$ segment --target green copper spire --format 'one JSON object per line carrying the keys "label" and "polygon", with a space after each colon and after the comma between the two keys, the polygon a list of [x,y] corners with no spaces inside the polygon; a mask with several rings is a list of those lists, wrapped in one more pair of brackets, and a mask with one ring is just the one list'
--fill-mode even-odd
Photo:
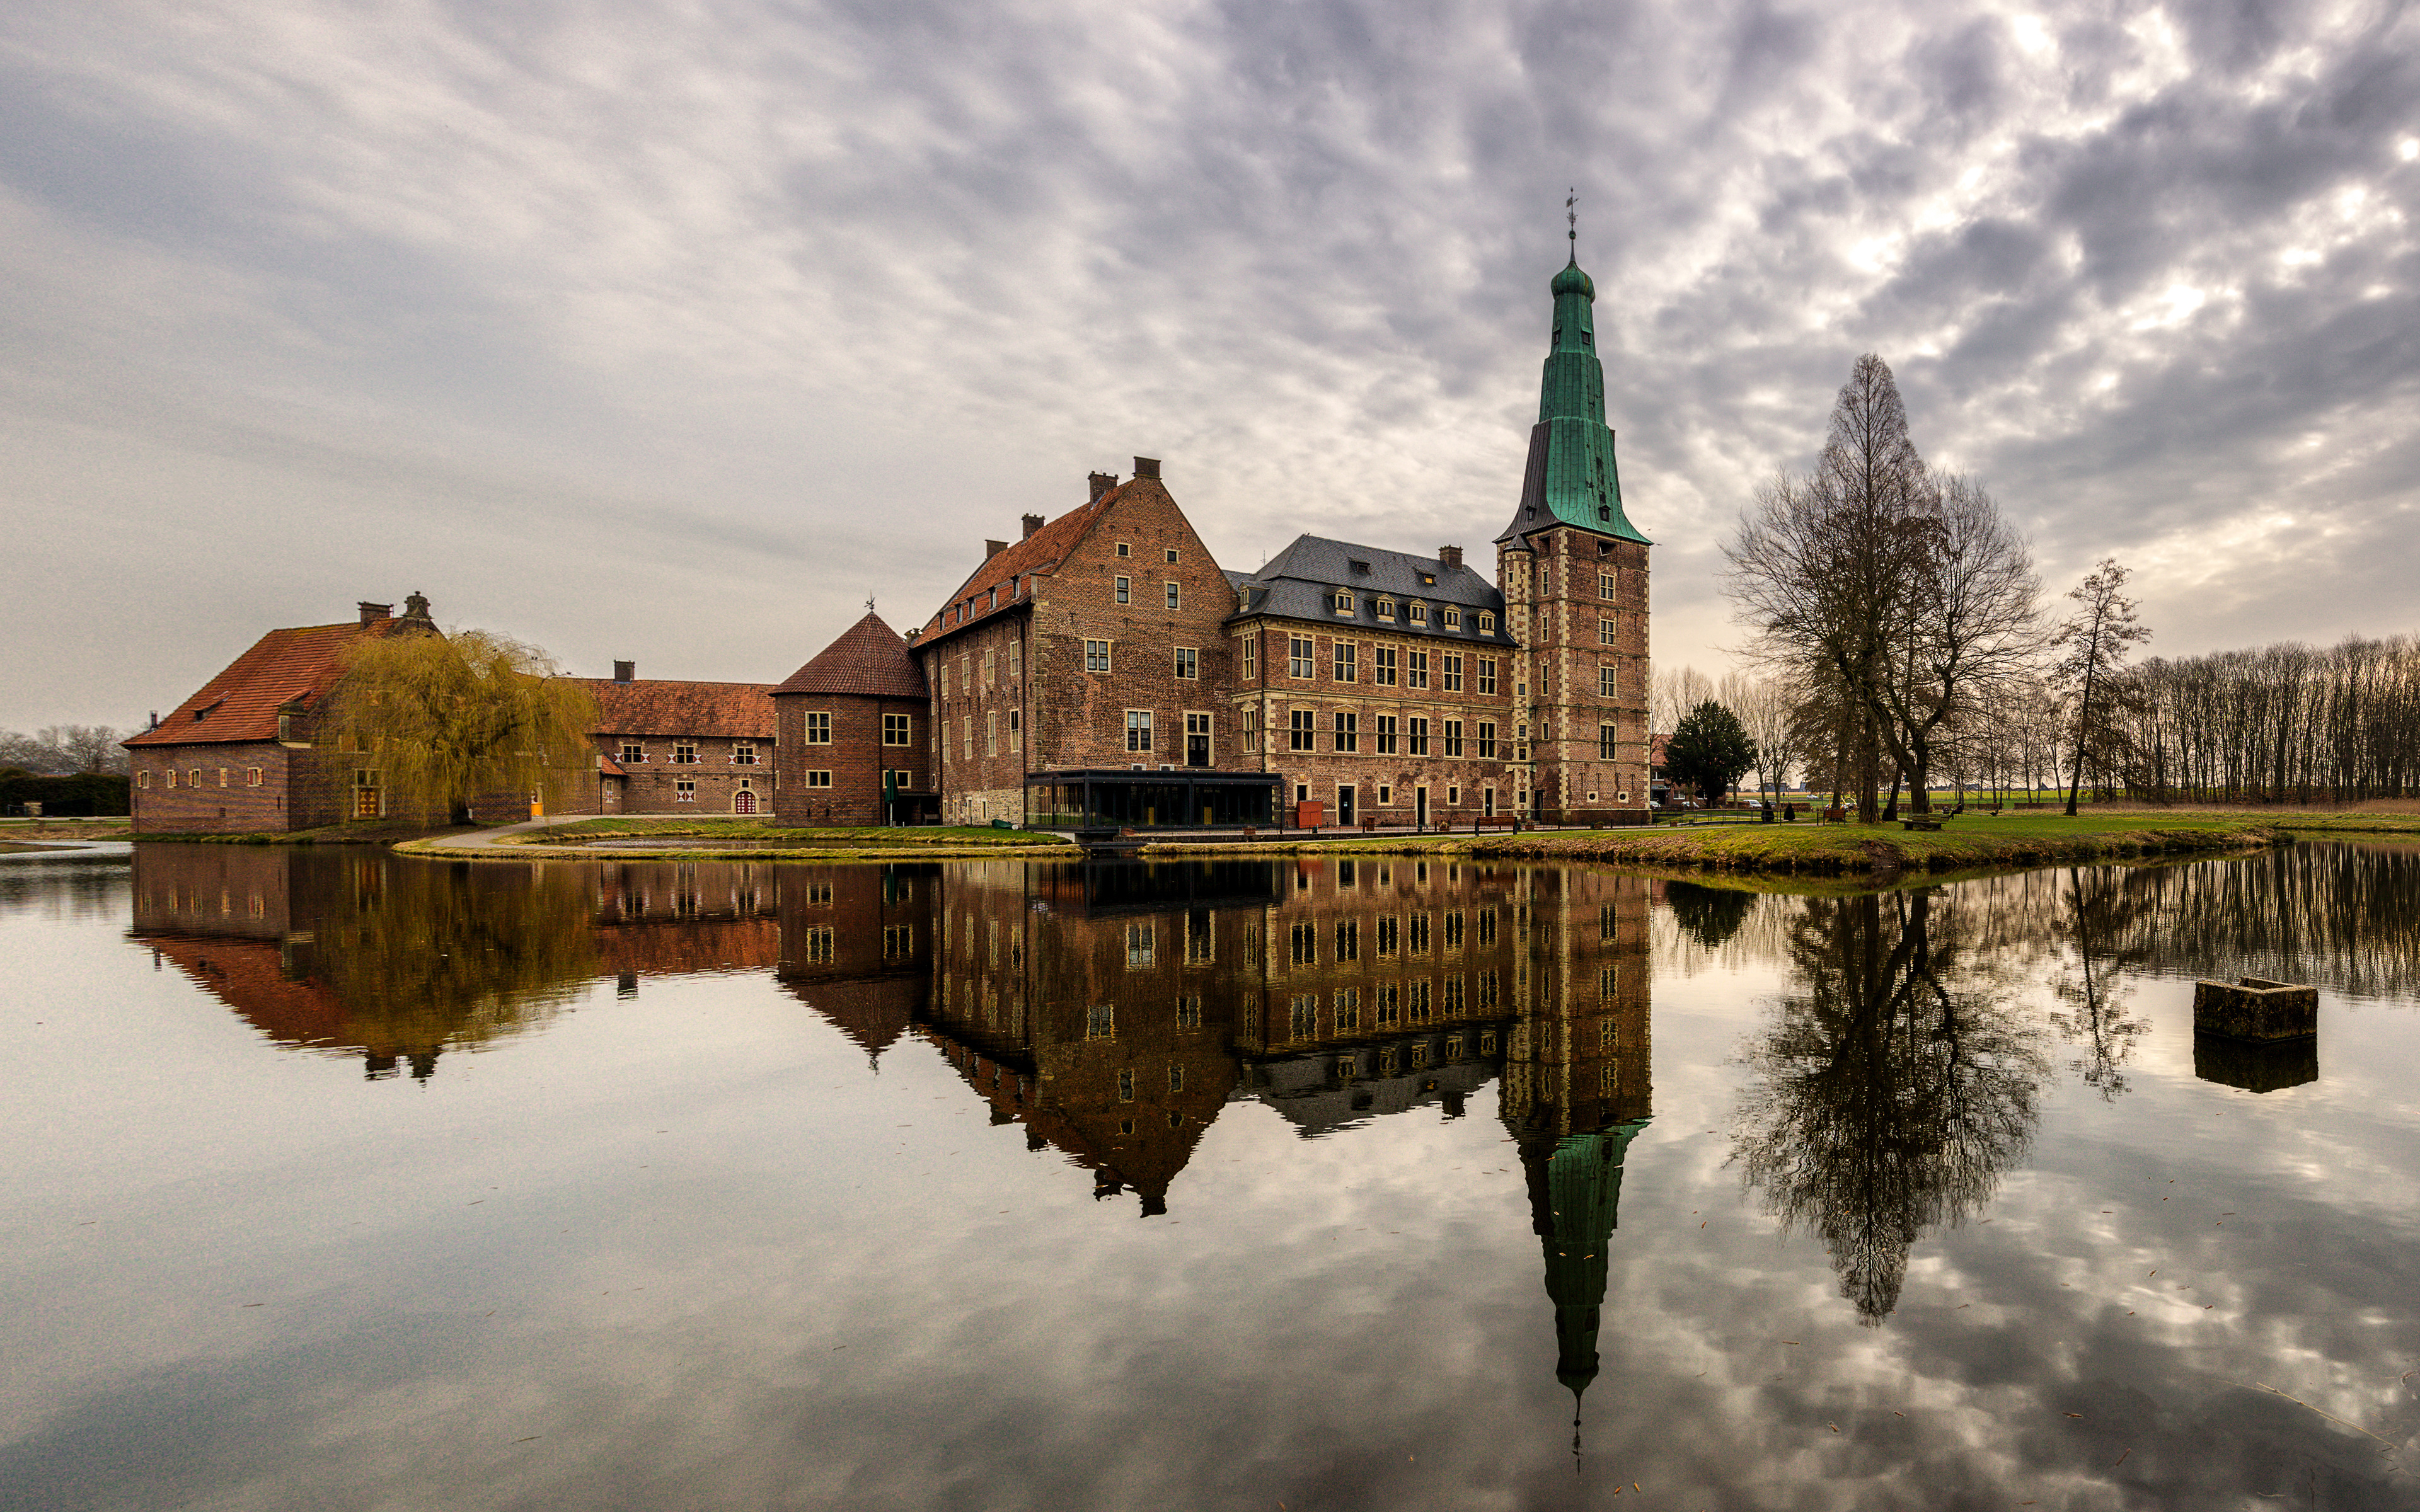
{"label": "green copper spire", "polygon": [[1551,1206],[1535,1226],[1545,1242],[1545,1286],[1556,1309],[1559,1380],[1578,1397],[1597,1375],[1599,1314],[1607,1286],[1610,1239],[1617,1226],[1625,1148],[1650,1121],[1639,1118],[1593,1134],[1567,1136],[1558,1141],[1544,1160],[1545,1196]]}
{"label": "green copper spire", "polygon": [[1562,523],[1621,539],[1650,544],[1629,522],[1621,505],[1613,432],[1606,425],[1603,366],[1594,344],[1592,279],[1575,263],[1575,225],[1574,258],[1553,278],[1554,323],[1551,347],[1544,363],[1539,416],[1533,431],[1520,509],[1499,542]]}

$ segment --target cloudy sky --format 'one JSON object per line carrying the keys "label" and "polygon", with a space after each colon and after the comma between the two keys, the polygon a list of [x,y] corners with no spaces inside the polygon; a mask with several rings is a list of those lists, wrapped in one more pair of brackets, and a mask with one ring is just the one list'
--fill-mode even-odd
{"label": "cloudy sky", "polygon": [[614,5],[31,3],[0,15],[0,482],[11,563],[0,613],[0,727],[134,720],[173,704],[266,627],[349,618],[353,600],[427,593],[441,621],[521,635],[584,674],[633,656],[645,675],[779,679],[876,597],[894,625],[918,623],[1018,516],[1081,503],[1085,473],[1152,454],[1225,566],[1250,568],[1301,530],[1406,548],[1485,546],[1515,501],[1570,187],[1576,186],[1631,516],[1656,541],[1657,658],[1714,669],[1731,640],[1715,546],[1761,476],[1808,460],[1850,363],[1872,349],[1895,364],[1927,456],[1981,477],[2027,532],[2054,593],[2109,553],[2134,566],[2160,652],[2417,629],[2412,543],[2420,521],[2420,14],[2397,3],[1793,4],[1706,0],[1563,6],[1465,0],[625,1]]}

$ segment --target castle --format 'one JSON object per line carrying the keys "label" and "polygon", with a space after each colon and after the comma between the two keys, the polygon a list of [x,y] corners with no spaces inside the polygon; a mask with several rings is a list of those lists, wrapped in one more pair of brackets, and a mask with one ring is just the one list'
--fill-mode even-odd
{"label": "castle", "polygon": [[[1593,329],[1593,283],[1573,259],[1552,281],[1552,332],[1518,503],[1496,538],[1492,583],[1453,546],[1409,553],[1303,534],[1253,573],[1222,569],[1167,487],[1157,459],[1137,456],[1129,478],[1094,472],[1085,503],[1054,519],[1028,514],[1016,539],[985,541],[984,561],[923,625],[902,637],[872,611],[781,685],[638,681],[628,661],[592,685],[601,708],[595,774],[581,773],[573,807],[591,812],[768,814],[781,824],[849,825],[920,820],[1056,827],[1298,824],[1445,825],[1515,816],[1559,824],[1640,824],[1648,816],[1649,543],[1624,514]],[[155,728],[133,738],[134,828],[253,830],[388,816],[376,774],[317,749],[311,728],[352,638],[427,626],[425,598],[400,621],[365,603],[358,625],[274,631]]]}

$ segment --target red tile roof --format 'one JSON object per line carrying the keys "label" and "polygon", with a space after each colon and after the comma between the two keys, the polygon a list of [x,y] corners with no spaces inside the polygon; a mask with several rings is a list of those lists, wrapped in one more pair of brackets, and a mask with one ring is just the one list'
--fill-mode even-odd
{"label": "red tile roof", "polygon": [[318,705],[341,674],[343,654],[360,636],[391,634],[407,621],[388,618],[364,625],[360,622],[271,630],[155,727],[123,742],[128,748],[271,740],[276,738],[279,705],[301,700]]}
{"label": "red tile roof", "polygon": [[770,685],[698,681],[577,679],[597,695],[601,716],[591,733],[600,735],[706,736],[771,740],[775,733]]}
{"label": "red tile roof", "polygon": [[838,694],[886,697],[920,701],[927,697],[927,684],[906,641],[872,610],[775,689],[776,693]]}
{"label": "red tile roof", "polygon": [[1100,499],[1063,516],[983,563],[922,630],[920,640],[952,633],[1023,605],[1032,597],[1031,573],[1054,570],[1115,499],[1137,479],[1109,489]]}

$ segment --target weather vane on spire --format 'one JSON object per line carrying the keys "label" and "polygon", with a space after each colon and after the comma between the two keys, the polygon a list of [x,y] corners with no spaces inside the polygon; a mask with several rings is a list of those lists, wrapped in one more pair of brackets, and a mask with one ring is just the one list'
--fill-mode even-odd
{"label": "weather vane on spire", "polygon": [[869,594],[865,604],[869,613],[874,612],[876,606],[876,601],[874,595]]}
{"label": "weather vane on spire", "polygon": [[1571,244],[1573,261],[1575,263],[1576,252],[1576,193],[1575,185],[1570,191],[1566,202],[1568,231],[1568,239]]}

